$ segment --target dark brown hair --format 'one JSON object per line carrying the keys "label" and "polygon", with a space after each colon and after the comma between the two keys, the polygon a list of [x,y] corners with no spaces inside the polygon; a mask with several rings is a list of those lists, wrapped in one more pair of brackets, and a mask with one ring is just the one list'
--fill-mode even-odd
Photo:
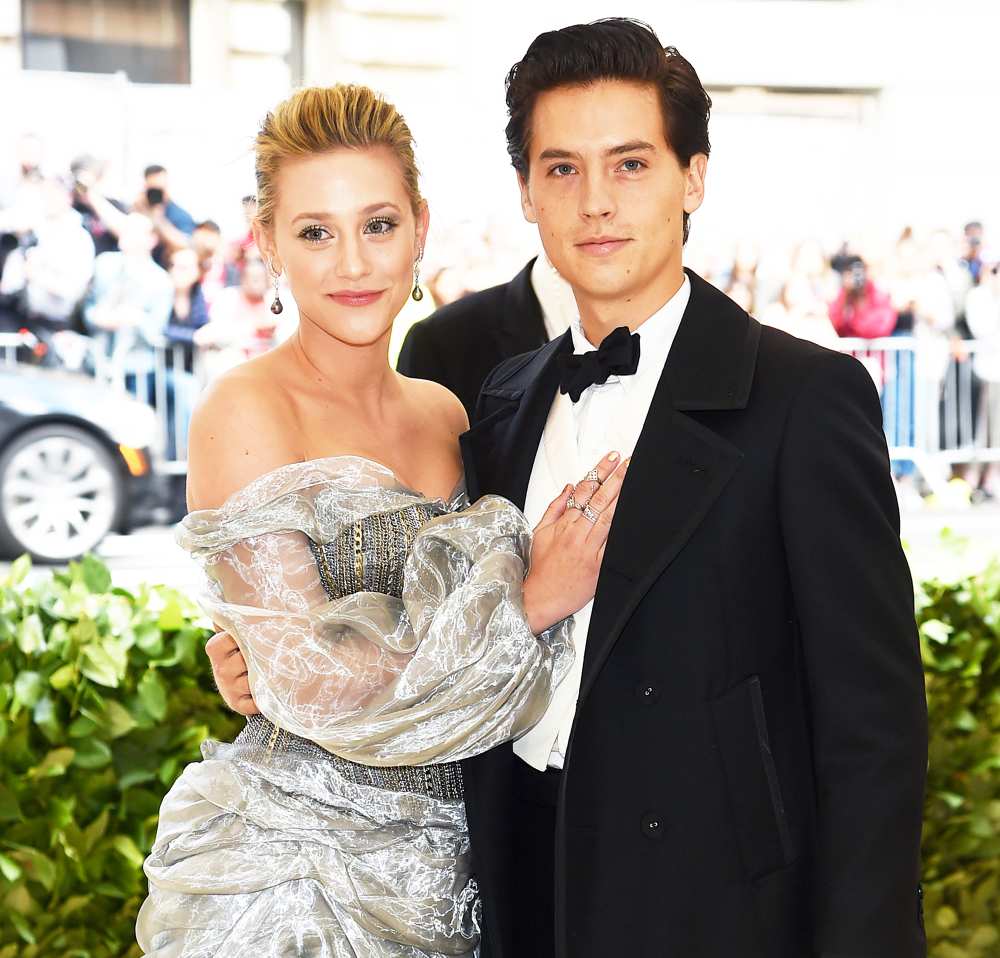
{"label": "dark brown hair", "polygon": [[[543,33],[532,42],[522,59],[511,68],[506,79],[506,97],[509,119],[506,129],[507,144],[513,167],[527,180],[529,167],[528,152],[531,135],[530,123],[537,95],[559,87],[585,85],[606,79],[624,80],[655,85],[660,98],[666,140],[682,167],[688,167],[693,154],[710,152],[708,129],[711,101],[692,65],[673,47],[664,48],[652,28],[643,22],[625,18],[609,18]],[[689,234],[689,215],[684,213],[684,241]]]}

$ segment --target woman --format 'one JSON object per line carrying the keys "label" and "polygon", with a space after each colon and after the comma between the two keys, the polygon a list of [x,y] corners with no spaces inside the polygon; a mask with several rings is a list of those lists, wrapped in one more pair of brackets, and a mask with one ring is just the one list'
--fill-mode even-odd
{"label": "woman", "polygon": [[299,330],[285,343],[223,376],[207,391],[191,425],[188,515],[179,539],[205,566],[210,585],[205,608],[236,640],[259,711],[232,745],[207,743],[203,762],[188,767],[163,802],[156,843],[145,866],[151,892],[139,915],[137,934],[145,953],[160,956],[386,956],[414,958],[478,953],[479,911],[469,857],[459,760],[519,735],[537,721],[573,656],[565,619],[592,598],[603,548],[626,466],[613,453],[550,505],[532,540],[522,515],[505,500],[490,496],[469,507],[463,497],[457,436],[468,427],[460,401],[436,384],[402,378],[386,361],[392,322],[414,287],[429,219],[419,191],[409,131],[397,112],[363,86],[300,90],[267,118],[257,140],[258,210],[254,235],[274,278],[284,273],[299,308]]}

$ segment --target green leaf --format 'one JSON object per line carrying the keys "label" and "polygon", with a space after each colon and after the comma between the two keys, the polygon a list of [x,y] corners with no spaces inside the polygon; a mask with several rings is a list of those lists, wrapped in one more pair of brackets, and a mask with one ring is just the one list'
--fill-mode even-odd
{"label": "green leaf", "polygon": [[106,565],[92,554],[86,554],[79,563],[82,580],[90,592],[95,594],[107,592],[110,588],[112,579],[111,574]]}
{"label": "green leaf", "polygon": [[46,891],[51,893],[56,882],[57,870],[53,861],[45,855],[35,849],[22,846],[11,853],[11,857],[15,859],[22,867],[25,879],[39,883]]}
{"label": "green leaf", "polygon": [[936,619],[930,619],[922,623],[920,627],[920,632],[922,636],[934,642],[941,644],[947,643],[953,631],[952,627],[940,620]]}
{"label": "green leaf", "polygon": [[41,763],[30,770],[28,774],[35,778],[52,777],[64,774],[75,756],[74,748],[63,747],[50,750]]}
{"label": "green leaf", "polygon": [[97,730],[99,726],[93,719],[85,715],[81,715],[70,724],[67,730],[67,734],[72,738],[85,738],[94,734]]}
{"label": "green leaf", "polygon": [[92,643],[83,650],[81,669],[84,675],[92,681],[106,687],[116,688],[119,684],[120,679],[119,672],[115,662],[103,646]]}
{"label": "green leaf", "polygon": [[39,700],[35,706],[32,717],[35,724],[40,728],[47,739],[54,744],[62,738],[63,731],[55,701],[46,693]]}
{"label": "green leaf", "polygon": [[44,683],[40,674],[33,671],[23,671],[17,677],[14,684],[14,700],[29,709],[33,708],[40,698],[44,690]]}
{"label": "green leaf", "polygon": [[22,870],[14,860],[0,852],[0,874],[9,882],[13,883],[19,880],[22,874]]}
{"label": "green leaf", "polygon": [[16,821],[22,819],[22,812],[16,795],[4,784],[0,782],[0,822],[9,821]]}
{"label": "green leaf", "polygon": [[116,835],[111,838],[109,843],[111,847],[134,866],[141,869],[144,861],[144,856],[131,838],[125,835]]}
{"label": "green leaf", "polygon": [[111,738],[118,738],[126,735],[134,729],[137,724],[134,718],[126,708],[115,700],[106,701],[103,719],[103,725]]}
{"label": "green leaf", "polygon": [[8,916],[21,938],[26,942],[31,945],[37,944],[37,940],[31,929],[26,919],[19,913],[15,911],[11,911]]}
{"label": "green leaf", "polygon": [[98,817],[85,828],[83,833],[84,847],[87,852],[91,851],[95,845],[106,833],[109,820],[109,808],[104,808],[98,816]]}
{"label": "green leaf", "polygon": [[41,618],[35,613],[31,613],[22,620],[18,629],[17,642],[19,649],[26,655],[32,655],[45,649],[45,641]]}
{"label": "green leaf", "polygon": [[67,664],[56,670],[49,678],[49,683],[54,689],[59,690],[66,688],[72,684],[76,680],[77,672],[75,665]]}
{"label": "green leaf", "polygon": [[13,587],[22,583],[30,572],[32,567],[32,563],[30,558],[26,553],[15,559],[10,568],[7,579],[7,584]]}
{"label": "green leaf", "polygon": [[84,769],[98,769],[110,764],[112,757],[111,750],[106,743],[95,739],[86,739],[79,742],[76,747],[76,753],[74,759],[74,764]]}
{"label": "green leaf", "polygon": [[185,625],[185,617],[179,601],[175,596],[170,596],[160,614],[157,624],[160,630],[168,632],[179,630]]}
{"label": "green leaf", "polygon": [[154,720],[159,721],[165,718],[167,710],[167,692],[157,671],[149,670],[142,677],[138,686],[138,691],[142,704],[145,709]]}

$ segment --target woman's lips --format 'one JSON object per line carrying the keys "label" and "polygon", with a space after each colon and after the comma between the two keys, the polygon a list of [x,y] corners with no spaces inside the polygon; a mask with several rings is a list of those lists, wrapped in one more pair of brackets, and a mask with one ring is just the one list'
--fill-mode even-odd
{"label": "woman's lips", "polygon": [[629,241],[628,239],[606,238],[601,238],[587,241],[577,244],[579,249],[587,255],[602,257],[611,255],[618,251]]}
{"label": "woman's lips", "polygon": [[361,307],[369,305],[379,299],[385,291],[383,290],[374,291],[370,290],[363,290],[355,291],[341,291],[336,293],[326,294],[329,298],[341,305],[356,307]]}

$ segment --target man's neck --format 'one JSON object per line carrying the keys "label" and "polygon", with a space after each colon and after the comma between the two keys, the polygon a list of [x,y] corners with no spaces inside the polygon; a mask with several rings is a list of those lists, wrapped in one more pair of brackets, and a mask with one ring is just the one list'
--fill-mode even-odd
{"label": "man's neck", "polygon": [[667,270],[657,283],[651,284],[641,290],[631,292],[626,296],[614,299],[586,299],[577,292],[577,299],[583,331],[590,343],[597,346],[615,329],[624,326],[635,332],[673,298],[681,287],[685,277],[682,268],[679,263],[676,269]]}

